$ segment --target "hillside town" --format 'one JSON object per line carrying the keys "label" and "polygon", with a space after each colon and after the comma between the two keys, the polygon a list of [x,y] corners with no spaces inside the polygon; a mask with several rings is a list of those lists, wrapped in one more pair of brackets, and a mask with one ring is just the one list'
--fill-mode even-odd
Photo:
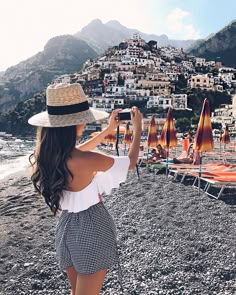
{"label": "hillside town", "polygon": [[[192,89],[196,88],[218,92],[226,92],[232,96],[232,104],[228,105],[223,105],[212,114],[212,120],[223,125],[227,124],[233,124],[236,117],[236,98],[235,94],[236,84],[236,68],[224,67],[220,61],[208,61],[204,58],[196,57],[186,54],[183,50],[172,47],[158,47],[157,41],[150,41],[147,43],[138,34],[134,34],[131,38],[123,41],[117,46],[110,48],[103,54],[94,60],[87,60],[79,73],[63,75],[57,78],[55,82],[77,82],[81,83],[92,107],[110,112],[113,108],[127,108],[134,102],[151,113],[154,110],[166,110],[170,107],[176,110],[191,110],[188,106],[188,95],[176,90],[176,86],[179,80],[183,79],[187,81],[187,88]],[[161,125],[164,121],[161,117],[158,123]]]}

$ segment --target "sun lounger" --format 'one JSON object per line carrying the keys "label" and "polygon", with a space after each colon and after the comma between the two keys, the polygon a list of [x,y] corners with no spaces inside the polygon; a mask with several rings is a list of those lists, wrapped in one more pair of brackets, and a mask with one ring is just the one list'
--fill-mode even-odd
{"label": "sun lounger", "polygon": [[198,177],[203,177],[203,173],[206,177],[208,176],[209,178],[209,173],[213,173],[217,171],[220,172],[224,172],[229,171],[230,173],[234,172],[231,170],[236,168],[236,165],[225,164],[219,163],[208,163],[210,164],[206,164],[202,165],[201,170],[199,170],[199,166],[197,165],[189,165],[187,166],[181,165],[180,169],[173,169],[169,171],[169,175],[172,175],[172,173],[175,181],[180,174],[182,176],[180,182],[182,183],[187,175]]}
{"label": "sun lounger", "polygon": [[[230,187],[232,186],[236,186],[236,175],[234,176],[216,177],[211,178],[207,178],[201,177],[200,180],[206,182],[206,185],[204,189],[204,193],[216,199],[220,199],[221,196],[226,186]],[[212,186],[219,186],[220,188],[220,190],[218,194],[216,195],[214,195],[211,193],[209,191]]]}

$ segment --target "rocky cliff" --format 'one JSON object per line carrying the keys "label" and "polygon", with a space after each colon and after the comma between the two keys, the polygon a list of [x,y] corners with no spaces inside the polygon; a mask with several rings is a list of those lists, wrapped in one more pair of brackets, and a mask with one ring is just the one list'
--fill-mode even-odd
{"label": "rocky cliff", "polygon": [[45,46],[43,51],[24,61],[15,66],[8,68],[1,78],[5,83],[0,88],[0,112],[6,111],[14,107],[18,102],[33,96],[33,94],[44,90],[48,83],[58,76],[67,73],[73,73],[79,71],[86,60],[97,56],[96,52],[91,48],[83,40],[79,40],[71,35],[64,35],[55,37],[49,40]]}
{"label": "rocky cliff", "polygon": [[235,20],[207,40],[198,45],[189,52],[193,55],[203,57],[210,59],[222,61],[223,64],[229,66],[236,67],[236,20]]}

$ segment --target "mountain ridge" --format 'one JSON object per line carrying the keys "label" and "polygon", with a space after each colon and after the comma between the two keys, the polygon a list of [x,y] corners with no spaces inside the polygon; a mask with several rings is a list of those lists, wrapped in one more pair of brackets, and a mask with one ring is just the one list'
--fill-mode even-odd
{"label": "mountain ridge", "polygon": [[128,28],[120,23],[119,21],[115,20],[111,20],[103,24],[100,19],[95,19],[85,26],[78,32],[74,34],[74,36],[85,41],[99,54],[108,49],[108,47],[114,46],[133,35],[134,33],[138,33],[145,41],[153,40],[158,42],[158,46],[165,46],[170,45],[175,47],[180,48],[186,49],[192,45],[196,40],[181,40],[169,39],[167,35],[163,34],[161,35],[150,34],[144,33],[137,29]]}

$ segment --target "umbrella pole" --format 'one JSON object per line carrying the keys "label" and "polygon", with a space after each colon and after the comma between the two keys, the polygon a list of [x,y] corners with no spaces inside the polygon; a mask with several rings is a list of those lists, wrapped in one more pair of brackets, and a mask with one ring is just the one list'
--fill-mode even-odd
{"label": "umbrella pole", "polygon": [[118,148],[119,140],[119,124],[117,127],[117,131],[116,144],[116,148],[117,156],[119,156],[119,146]]}
{"label": "umbrella pole", "polygon": [[148,171],[148,166],[149,168],[148,163],[148,159],[149,151],[149,147],[148,145],[147,156],[147,165],[146,166]]}
{"label": "umbrella pole", "polygon": [[198,185],[198,191],[200,197],[200,180],[202,168],[202,152],[200,152],[200,157],[199,170]]}
{"label": "umbrella pole", "polygon": [[166,164],[166,177],[168,177],[168,165],[169,151],[169,146],[167,149],[167,157],[166,161],[167,159]]}
{"label": "umbrella pole", "polygon": [[140,181],[140,177],[138,164],[136,164],[136,169],[138,178]]}

